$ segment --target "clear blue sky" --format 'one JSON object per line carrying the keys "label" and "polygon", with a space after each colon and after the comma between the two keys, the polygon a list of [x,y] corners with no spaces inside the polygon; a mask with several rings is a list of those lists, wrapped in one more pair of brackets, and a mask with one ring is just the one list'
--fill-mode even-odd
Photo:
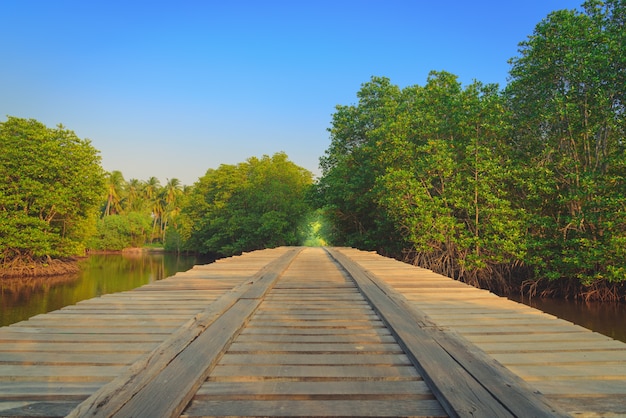
{"label": "clear blue sky", "polygon": [[36,119],[50,126],[61,124],[90,140],[100,152],[105,170],[121,170],[126,179],[175,178],[191,185],[210,168],[245,161],[248,157],[285,151],[293,162],[319,174],[318,161],[331,142],[327,131],[335,106],[354,104],[359,87],[373,76],[385,76],[400,87],[425,83],[430,70],[443,70],[456,74],[464,85],[476,81],[506,85],[509,67],[507,60],[516,55],[518,44],[531,34],[535,26],[553,10],[580,8],[581,1],[561,0],[457,0],[297,0],[143,1],[121,0],[0,0],[0,121],[8,115]]}

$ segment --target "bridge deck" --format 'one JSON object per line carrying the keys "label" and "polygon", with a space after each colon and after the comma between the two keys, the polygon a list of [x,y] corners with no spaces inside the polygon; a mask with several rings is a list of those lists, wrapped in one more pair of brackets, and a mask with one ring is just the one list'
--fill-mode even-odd
{"label": "bridge deck", "polygon": [[279,248],[250,253],[194,269],[132,291],[97,298],[0,329],[0,416],[435,416],[545,416],[626,414],[626,345],[541,312],[425,270],[369,253],[346,248],[324,249]]}

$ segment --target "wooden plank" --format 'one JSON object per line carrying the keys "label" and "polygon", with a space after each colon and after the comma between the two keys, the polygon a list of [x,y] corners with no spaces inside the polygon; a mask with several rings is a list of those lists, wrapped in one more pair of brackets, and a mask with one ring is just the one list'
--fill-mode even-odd
{"label": "wooden plank", "polygon": [[7,417],[27,417],[31,416],[46,417],[64,417],[81,401],[75,400],[61,400],[59,401],[39,401],[33,402],[21,401],[0,402],[0,415]]}
{"label": "wooden plank", "polygon": [[587,351],[581,355],[581,351],[569,352],[542,352],[540,355],[516,352],[508,353],[497,353],[491,355],[498,361],[506,365],[544,365],[548,366],[553,365],[588,364],[608,363],[621,365],[626,364],[626,350],[600,350],[598,351]]}
{"label": "wooden plank", "polygon": [[473,334],[482,334],[486,335],[491,334],[498,334],[502,335],[513,334],[527,334],[525,335],[552,333],[570,333],[574,331],[582,331],[591,332],[584,328],[570,324],[564,323],[562,324],[547,324],[535,326],[531,324],[525,324],[516,326],[512,325],[508,328],[495,328],[488,325],[467,325],[463,327],[455,327],[455,330],[464,335]]}
{"label": "wooden plank", "polygon": [[544,397],[536,393],[521,379],[502,366],[490,360],[485,354],[455,335],[437,331],[424,315],[417,312],[404,296],[365,272],[353,261],[338,250],[334,249],[328,252],[348,271],[364,294],[376,308],[387,324],[400,339],[407,353],[424,378],[428,382],[447,413],[453,416],[568,416],[548,402]]}
{"label": "wooden plank", "polygon": [[246,380],[267,380],[274,377],[307,379],[314,378],[322,378],[326,380],[339,379],[343,380],[358,379],[373,380],[401,378],[402,381],[406,378],[420,378],[413,365],[403,366],[386,365],[382,366],[370,365],[366,368],[361,365],[322,365],[309,365],[305,364],[295,365],[258,365],[254,364],[242,365],[224,365],[220,364],[215,367],[211,373],[211,379],[229,379],[242,380],[244,375]]}
{"label": "wooden plank", "polygon": [[403,397],[410,396],[432,398],[432,393],[424,381],[418,380],[386,381],[362,380],[360,381],[326,381],[322,383],[308,381],[290,382],[278,381],[240,382],[208,381],[201,386],[196,394],[195,399],[212,399],[219,398],[248,399],[252,396],[256,399],[265,399],[279,396],[283,397],[287,396],[304,395],[309,398],[322,396],[327,399],[333,397],[372,399],[378,396],[384,396],[390,399],[394,397]]}
{"label": "wooden plank", "polygon": [[102,307],[90,308],[84,307],[80,309],[76,309],[68,310],[64,309],[48,314],[53,314],[56,319],[73,320],[81,316],[92,315],[101,318],[106,318],[114,320],[123,319],[127,317],[137,318],[139,316],[160,317],[172,319],[187,320],[192,316],[206,308],[207,301],[204,302],[196,308],[170,307],[166,309],[160,305],[158,309],[154,308],[149,308],[137,309],[133,306],[126,309],[115,308],[111,307],[107,309]]}
{"label": "wooden plank", "polygon": [[29,365],[65,365],[69,366],[82,365],[126,365],[138,359],[144,352],[128,353],[121,353],[117,351],[98,354],[81,352],[82,353],[70,352],[60,352],[56,353],[52,356],[49,352],[34,351],[20,351],[6,352],[0,351],[0,365],[10,364]]}
{"label": "wooden plank", "polygon": [[339,318],[343,320],[361,319],[376,320],[378,319],[377,315],[370,310],[348,310],[340,312],[326,309],[324,310],[312,311],[308,310],[304,311],[269,311],[257,312],[254,319],[267,320],[318,320]]}
{"label": "wooden plank", "polygon": [[104,384],[103,382],[63,382],[63,384],[55,384],[52,382],[14,382],[16,381],[4,382],[0,381],[0,400],[53,400],[61,398],[68,399],[85,399]]}
{"label": "wooden plank", "polygon": [[[533,341],[539,342],[561,342],[565,344],[575,343],[585,341],[608,341],[613,340],[609,337],[596,333],[583,331],[583,332],[573,330],[572,332],[552,333],[534,333],[532,336]],[[490,342],[497,343],[529,342],[529,335],[520,333],[517,334],[509,333],[489,334],[467,334],[463,336],[472,343],[481,344]]]}
{"label": "wooden plank", "polygon": [[410,360],[403,354],[361,354],[357,355],[351,354],[312,354],[308,353],[304,354],[300,353],[263,354],[231,353],[227,352],[220,360],[220,364],[227,365],[231,365],[235,364],[246,365],[254,364],[259,365],[274,365],[278,364],[289,365],[411,365]]}
{"label": "wooden plank", "polygon": [[[325,327],[360,328],[367,327],[370,325],[370,321],[366,319],[359,320],[339,318],[323,318],[316,320],[272,320],[254,319],[250,324],[251,327],[280,327],[284,326],[289,327]],[[372,321],[374,326],[383,327],[382,321],[378,320],[376,321]]]}
{"label": "wooden plank", "polygon": [[391,335],[389,331],[385,328],[315,328],[311,327],[307,328],[289,327],[247,327],[242,331],[242,335],[296,335],[320,335],[318,336],[328,335]]}
{"label": "wooden plank", "polygon": [[152,342],[146,343],[139,342],[135,343],[105,342],[97,342],[93,341],[88,344],[81,344],[62,342],[59,343],[47,341],[33,343],[27,342],[21,342],[13,343],[7,346],[2,347],[2,352],[35,352],[56,353],[60,352],[77,353],[113,353],[117,352],[134,353],[145,353],[159,344]]}
{"label": "wooden plank", "polygon": [[280,343],[354,343],[362,344],[383,343],[395,343],[395,339],[390,335],[381,335],[373,334],[363,335],[359,334],[355,335],[351,334],[315,335],[285,334],[243,334],[238,336],[238,342],[249,343],[259,343],[263,342]]}
{"label": "wooden plank", "polygon": [[[563,408],[572,411],[572,415],[584,417],[622,417],[626,416],[626,404],[624,401],[624,394],[620,395],[583,396],[559,396],[561,397],[549,396],[552,400]],[[592,415],[587,411],[593,411]]]}
{"label": "wooden plank", "polygon": [[551,367],[543,365],[522,365],[518,364],[510,365],[509,368],[525,379],[530,381],[539,380],[561,380],[565,378],[569,380],[581,379],[588,380],[598,379],[613,380],[626,380],[626,363],[620,364],[612,364],[608,365],[600,364],[583,365],[575,364],[571,364],[566,367]]}
{"label": "wooden plank", "polygon": [[37,381],[44,377],[49,382],[70,381],[68,382],[91,381],[107,381],[123,372],[126,366],[107,365],[106,367],[80,365],[82,366],[71,367],[64,365],[55,366],[41,365],[26,367],[19,365],[14,365],[0,364],[0,381],[6,382],[11,381],[15,382],[22,381]]}
{"label": "wooden plank", "polygon": [[159,342],[163,340],[163,336],[156,334],[109,334],[105,335],[93,334],[85,334],[83,333],[77,334],[42,332],[29,332],[19,328],[6,328],[0,328],[0,352],[11,347],[8,343],[20,343],[47,342],[52,341],[56,343],[67,342],[118,342],[122,343],[127,342]]}
{"label": "wooden plank", "polygon": [[[27,328],[29,332],[35,332],[58,333],[64,334],[71,333],[96,334],[137,334],[141,333],[146,334],[156,334],[169,335],[179,327],[175,326],[140,326],[136,325],[126,326],[122,324],[111,324],[99,326],[72,326],[68,324],[60,324],[48,325],[39,323],[32,327],[20,326],[20,328]],[[12,325],[9,328],[19,328]]]}
{"label": "wooden plank", "polygon": [[624,344],[614,340],[603,340],[595,341],[592,340],[588,341],[578,341],[574,343],[570,343],[558,341],[552,341],[536,342],[532,341],[526,342],[486,342],[481,344],[481,349],[489,353],[505,353],[509,352],[532,353],[555,352],[570,352],[593,351],[616,350],[622,352],[625,350]]}
{"label": "wooden plank", "polygon": [[351,353],[355,354],[366,353],[380,353],[384,354],[397,353],[403,352],[397,345],[393,344],[375,345],[377,344],[339,343],[332,344],[328,343],[313,344],[307,343],[281,343],[277,344],[259,343],[246,343],[234,342],[229,348],[229,352],[234,353],[286,353],[295,352],[316,354],[323,353]]}
{"label": "wooden plank", "polygon": [[265,401],[214,401],[202,402],[194,401],[186,411],[184,417],[229,416],[242,416],[327,417],[348,416],[377,417],[415,417],[415,411],[422,411],[422,416],[437,417],[447,416],[437,401],[425,399],[409,400],[395,399],[386,401],[378,400],[362,400],[319,400],[315,401],[295,400]]}
{"label": "wooden plank", "polygon": [[88,317],[78,316],[73,318],[69,318],[65,315],[46,315],[44,316],[36,316],[28,320],[24,326],[46,327],[50,325],[57,327],[86,327],[110,325],[112,320],[120,320],[120,325],[130,327],[140,326],[163,327],[174,327],[189,320],[189,315],[180,316],[178,315],[140,315],[136,316],[126,315],[99,315],[92,317]]}
{"label": "wooden plank", "polygon": [[569,396],[588,397],[608,395],[621,395],[622,399],[626,399],[626,380],[595,380],[591,379],[585,380],[573,380],[565,379],[563,380],[542,380],[535,382],[535,386],[540,390],[553,396]]}

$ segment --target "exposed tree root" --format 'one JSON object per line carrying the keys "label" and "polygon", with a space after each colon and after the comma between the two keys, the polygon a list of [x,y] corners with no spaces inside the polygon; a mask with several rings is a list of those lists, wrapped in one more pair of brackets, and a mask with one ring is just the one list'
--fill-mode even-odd
{"label": "exposed tree root", "polygon": [[526,279],[532,274],[522,265],[488,265],[483,269],[476,271],[465,270],[455,259],[445,254],[439,254],[435,253],[425,254],[407,250],[399,259],[404,262],[422,267],[482,289],[486,289],[504,297],[517,292],[527,297],[554,298],[588,301],[626,301],[626,282],[616,283],[601,280],[597,280],[589,285],[585,285],[576,279],[548,280],[544,279]]}
{"label": "exposed tree root", "polygon": [[626,283],[613,283],[602,280],[598,280],[589,285],[585,285],[574,279],[566,279],[551,281],[540,279],[538,280],[527,280],[521,283],[520,292],[522,295],[530,298],[534,297],[547,298],[558,298],[588,301],[626,301]]}
{"label": "exposed tree root", "polygon": [[36,277],[53,276],[77,273],[79,269],[76,259],[53,259],[48,258],[36,260],[31,259],[25,260],[19,259],[15,259],[10,262],[6,262],[0,265],[0,278],[19,277]]}

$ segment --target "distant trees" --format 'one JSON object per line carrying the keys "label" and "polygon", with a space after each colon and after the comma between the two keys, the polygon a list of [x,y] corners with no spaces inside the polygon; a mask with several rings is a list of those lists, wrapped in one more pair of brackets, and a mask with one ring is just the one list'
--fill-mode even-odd
{"label": "distant trees", "polygon": [[512,285],[510,272],[529,274],[530,291],[552,279],[571,293],[593,298],[617,298],[626,279],[626,185],[625,124],[626,56],[625,5],[622,0],[586,1],[583,11],[556,11],[538,24],[533,35],[520,45],[520,56],[512,59],[511,80],[505,90],[475,82],[463,88],[451,73],[432,72],[424,86],[396,87],[387,78],[374,77],[357,92],[358,104],[338,107],[332,119],[330,146],[321,160],[323,174],[314,194],[333,227],[333,243],[375,249],[472,283],[505,290]]}
{"label": "distant trees", "polygon": [[252,250],[283,245],[298,245],[306,233],[306,222],[309,209],[304,197],[312,182],[312,174],[308,171],[288,160],[287,154],[277,153],[272,156],[254,157],[236,165],[222,165],[216,169],[210,169],[194,186],[181,210],[178,229],[185,249],[207,254],[230,255]]}
{"label": "distant trees", "polygon": [[97,232],[88,242],[89,248],[96,250],[120,250],[127,247],[140,247],[147,243],[164,243],[167,229],[169,224],[174,222],[180,210],[180,200],[184,190],[179,180],[175,178],[169,180],[165,186],[161,186],[160,182],[156,177],[152,177],[145,181],[135,179],[125,180],[123,174],[119,171],[106,172],[106,191],[102,206],[101,216],[97,223]]}
{"label": "distant trees", "polygon": [[6,121],[0,123],[0,265],[3,269],[36,263],[47,263],[53,257],[65,257],[79,254],[83,251],[85,238],[93,232],[103,188],[103,173],[98,152],[89,141],[78,138],[74,133],[60,125],[56,128],[49,128],[35,120],[9,117]]}
{"label": "distant trees", "polygon": [[135,179],[126,180],[120,171],[103,172],[98,153],[87,140],[81,140],[72,132],[62,127],[51,129],[36,121],[10,117],[0,125],[0,276],[13,267],[34,264],[46,266],[55,258],[84,254],[84,250],[121,250],[128,247],[140,247],[146,244],[159,244],[172,251],[191,251],[216,255],[227,255],[268,247],[297,244],[313,237],[309,230],[314,220],[305,197],[312,183],[312,173],[290,162],[284,152],[260,158],[253,157],[237,165],[223,165],[216,169],[210,169],[193,187],[183,187],[177,178],[170,179],[163,186],[155,176],[143,181]]}

